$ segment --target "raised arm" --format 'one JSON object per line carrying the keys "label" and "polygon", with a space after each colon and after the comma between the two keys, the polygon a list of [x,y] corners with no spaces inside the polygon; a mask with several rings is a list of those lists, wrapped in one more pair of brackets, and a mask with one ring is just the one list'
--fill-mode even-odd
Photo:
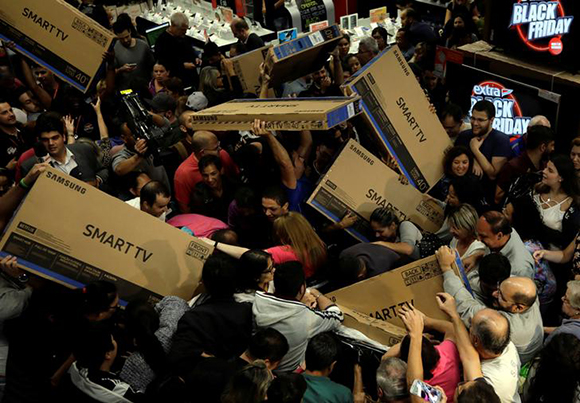
{"label": "raised arm", "polygon": [[456,343],[464,371],[464,376],[465,380],[474,380],[483,377],[479,355],[473,346],[466,328],[463,323],[457,311],[455,300],[450,294],[444,293],[437,293],[436,298],[437,302],[441,310],[447,314],[451,319],[456,337]]}
{"label": "raised arm", "polygon": [[265,122],[255,119],[253,127],[253,132],[257,135],[265,137],[272,151],[274,158],[280,169],[281,173],[281,180],[284,185],[285,186],[290,189],[295,189],[297,185],[297,181],[296,174],[294,170],[294,166],[287,151],[276,138],[273,133],[265,129]]}

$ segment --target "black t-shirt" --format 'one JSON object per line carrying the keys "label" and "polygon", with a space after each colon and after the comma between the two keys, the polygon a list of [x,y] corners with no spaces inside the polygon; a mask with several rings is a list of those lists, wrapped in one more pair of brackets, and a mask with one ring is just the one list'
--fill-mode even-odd
{"label": "black t-shirt", "polygon": [[182,79],[185,87],[192,85],[197,87],[198,81],[198,75],[196,69],[187,70],[184,66],[184,62],[195,62],[196,55],[192,44],[187,36],[183,37],[176,37],[165,31],[158,38],[155,44],[155,58],[163,63],[164,66],[170,71],[170,75]]}
{"label": "black t-shirt", "polygon": [[6,133],[0,129],[0,167],[5,167],[11,160],[15,158],[17,160],[23,152],[27,150],[31,146],[25,139],[23,134],[20,130],[17,135],[11,135]]}

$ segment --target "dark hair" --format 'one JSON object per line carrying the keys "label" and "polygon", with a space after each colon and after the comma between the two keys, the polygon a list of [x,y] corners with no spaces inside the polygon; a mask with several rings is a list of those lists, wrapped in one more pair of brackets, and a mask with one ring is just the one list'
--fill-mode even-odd
{"label": "dark hair", "polygon": [[306,369],[310,371],[322,371],[330,368],[333,362],[337,361],[339,353],[339,346],[333,334],[329,332],[324,332],[313,337],[308,343],[305,356]]}
{"label": "dark hair", "polygon": [[336,267],[332,277],[332,281],[337,288],[345,287],[353,284],[359,281],[358,275],[363,268],[365,263],[360,257],[352,256],[344,256],[339,258],[337,267]]}
{"label": "dark hair", "polygon": [[157,195],[161,195],[163,197],[170,197],[170,193],[166,186],[160,181],[152,180],[143,186],[140,193],[140,202],[142,203],[147,202],[151,207],[156,203]]}
{"label": "dark hair", "polygon": [[275,294],[284,297],[294,299],[300,291],[302,286],[305,284],[305,277],[301,262],[296,261],[281,263],[275,271],[274,276]]}
{"label": "dark hair", "polygon": [[376,208],[372,213],[369,220],[371,222],[375,222],[384,227],[390,226],[394,222],[397,226],[400,224],[400,220],[396,214],[391,208],[382,208]]}
{"label": "dark hair", "polygon": [[574,334],[560,333],[553,337],[547,345],[545,345],[540,355],[540,362],[535,376],[532,380],[530,390],[531,402],[562,402],[573,401],[576,394],[578,384],[580,380],[580,340]]}
{"label": "dark hair", "polygon": [[448,176],[454,176],[452,169],[452,164],[454,159],[464,154],[468,157],[469,163],[469,167],[467,173],[469,174],[473,166],[473,155],[471,151],[467,147],[463,146],[454,146],[447,151],[444,156],[443,161],[443,167],[444,173]]}
{"label": "dark hair", "polygon": [[128,26],[127,21],[122,20],[118,20],[113,23],[112,29],[115,34],[119,34],[125,31],[129,31],[131,34],[131,28],[132,27]]}
{"label": "dark hair", "polygon": [[576,171],[573,163],[569,156],[559,154],[551,157],[550,160],[554,165],[559,175],[562,179],[561,186],[563,191],[569,196],[575,198],[579,195],[578,184],[578,180],[576,175]]}
{"label": "dark hair", "polygon": [[106,353],[114,350],[114,346],[111,332],[108,327],[101,324],[93,324],[83,331],[73,343],[73,353],[78,366],[90,370],[98,370],[104,362]]}
{"label": "dark hair", "polygon": [[494,286],[499,283],[510,277],[511,269],[511,265],[509,259],[500,253],[493,252],[483,257],[480,262],[478,271],[481,282]]}
{"label": "dark hair", "polygon": [[249,30],[249,27],[247,23],[244,19],[237,18],[232,22],[232,26],[237,30]]}
{"label": "dark hair", "polygon": [[483,197],[479,181],[471,175],[466,175],[459,177],[452,177],[450,181],[450,188],[452,185],[460,204],[468,204],[475,208],[478,213],[480,213],[482,209],[482,201]]}
{"label": "dark hair", "polygon": [[277,377],[272,381],[268,390],[268,403],[301,403],[305,392],[307,388],[307,384],[302,374],[290,373],[288,374],[284,374]]}
{"label": "dark hair", "polygon": [[[360,60],[358,58],[356,54],[349,54],[345,59],[345,63],[348,65],[350,59],[355,58],[359,61],[359,65],[360,64]],[[349,68],[350,70],[350,67]]]}
{"label": "dark hair", "polygon": [[461,122],[463,118],[463,111],[461,107],[453,103],[447,103],[440,113],[440,119],[442,120],[449,116],[453,118],[453,120],[457,122]]}
{"label": "dark hair", "polygon": [[343,33],[342,38],[340,39],[345,39],[350,43],[351,43],[351,39],[349,34],[347,33]]}
{"label": "dark hair", "polygon": [[65,133],[64,123],[60,114],[56,112],[50,111],[41,114],[36,121],[35,128],[35,133],[38,138],[43,133],[55,131],[62,135]]}
{"label": "dark hair", "polygon": [[81,314],[97,314],[109,311],[118,294],[117,289],[114,283],[100,280],[89,283],[81,289],[75,291],[79,296],[80,301],[76,307]]}
{"label": "dark hair", "polygon": [[116,21],[117,22],[121,22],[125,24],[127,29],[130,29],[132,37],[136,38],[139,36],[130,16],[126,13],[124,12],[119,14],[118,15]]}
{"label": "dark hair", "polygon": [[132,171],[122,177],[125,184],[128,189],[132,189],[137,187],[139,183],[138,184],[138,179],[141,175],[145,175],[149,176],[146,173],[138,171]]}
{"label": "dark hair", "polygon": [[[165,86],[167,90],[175,93],[179,95],[180,96],[184,95],[184,87],[183,82],[180,78],[176,77],[169,77],[164,83]],[[176,108],[171,108],[174,109]]]}
{"label": "dark hair", "polygon": [[389,36],[386,29],[384,27],[380,27],[380,26],[373,29],[371,35],[372,36],[376,33],[377,33],[382,37],[386,45],[388,42],[388,36]]}
{"label": "dark hair", "polygon": [[511,234],[512,230],[511,224],[505,215],[497,211],[488,211],[482,215],[483,217],[491,227],[492,234],[496,235],[501,232],[504,236],[505,235]]}
{"label": "dark hair", "polygon": [[554,140],[554,133],[552,129],[548,127],[541,125],[536,125],[534,126],[528,126],[526,137],[526,148],[530,150],[536,149],[543,144],[548,144]]}
{"label": "dark hair", "polygon": [[460,394],[458,396],[456,402],[459,403],[479,403],[483,402],[488,403],[500,403],[501,401],[497,395],[495,391],[493,386],[487,382],[484,378],[478,378],[474,380],[472,385],[468,387],[464,387]]}
{"label": "dark hair", "polygon": [[270,254],[262,250],[255,249],[244,252],[240,258],[237,273],[237,289],[242,292],[258,289],[258,283],[262,275],[268,268],[268,262],[271,258]]}
{"label": "dark hair", "polygon": [[135,342],[137,349],[142,353],[147,364],[156,372],[163,368],[166,356],[163,348],[159,340],[154,333],[159,329],[160,321],[158,312],[145,300],[136,300],[129,303],[125,310],[126,329],[129,335]]}
{"label": "dark hair", "polygon": [[[423,369],[423,379],[431,379],[433,376],[433,371],[436,367],[439,361],[440,357],[439,353],[428,339],[422,336],[422,342],[421,357]],[[407,334],[401,341],[400,352],[400,358],[406,362],[408,361],[409,350],[410,346],[410,338]]]}
{"label": "dark hair", "polygon": [[231,298],[235,291],[236,281],[236,260],[224,254],[211,255],[206,261],[203,267],[202,274],[202,282],[207,292],[211,297],[224,298]]}
{"label": "dark hair", "polygon": [[253,359],[260,359],[265,360],[267,359],[271,362],[279,362],[289,352],[289,345],[285,336],[277,330],[273,328],[265,328],[257,331],[251,338],[248,347],[248,352]]}
{"label": "dark hair", "polygon": [[221,54],[219,50],[219,48],[217,44],[211,41],[207,41],[203,48],[203,55],[206,59],[207,58]]}
{"label": "dark hair", "polygon": [[407,17],[413,18],[416,21],[421,21],[420,15],[419,14],[415,9],[411,8],[407,8],[403,11],[406,11],[407,15]]}
{"label": "dark hair", "polygon": [[473,333],[477,336],[481,343],[482,347],[486,350],[498,355],[502,353],[507,347],[510,341],[510,337],[511,331],[509,321],[504,316],[500,316],[505,320],[507,325],[507,331],[505,334],[499,335],[489,325],[486,321],[481,320],[471,325]]}
{"label": "dark hair", "polygon": [[238,236],[235,231],[231,229],[226,228],[224,229],[220,229],[214,232],[211,236],[211,240],[226,244],[233,245],[238,245]]}
{"label": "dark hair", "polygon": [[199,172],[203,172],[208,166],[213,165],[214,165],[219,172],[222,168],[222,164],[221,160],[218,156],[209,154],[210,155],[205,155],[198,161]]}
{"label": "dark hair", "polygon": [[264,190],[262,194],[262,198],[265,198],[270,199],[275,201],[278,205],[283,206],[287,203],[289,203],[289,200],[287,194],[284,190],[279,187],[269,187]]}
{"label": "dark hair", "polygon": [[163,60],[156,60],[154,64],[154,65],[158,65],[162,66],[169,72],[170,72],[167,61]]}
{"label": "dark hair", "polygon": [[255,192],[253,189],[247,186],[243,186],[238,188],[236,192],[234,197],[236,204],[238,208],[244,208],[259,209],[259,201]]}
{"label": "dark hair", "polygon": [[474,111],[485,112],[488,118],[489,119],[493,118],[496,116],[496,112],[495,107],[493,103],[487,100],[481,100],[474,104],[472,111],[473,110]]}

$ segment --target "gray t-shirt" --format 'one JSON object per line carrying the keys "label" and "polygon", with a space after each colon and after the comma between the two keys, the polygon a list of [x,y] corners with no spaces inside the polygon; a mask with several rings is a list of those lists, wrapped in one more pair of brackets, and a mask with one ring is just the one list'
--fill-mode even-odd
{"label": "gray t-shirt", "polygon": [[403,221],[399,227],[399,242],[403,242],[408,244],[414,247],[413,253],[409,257],[415,260],[420,259],[420,252],[418,244],[422,239],[422,235],[420,231],[412,222],[408,221]]}
{"label": "gray t-shirt", "polygon": [[154,59],[153,54],[147,43],[140,39],[136,39],[135,46],[128,48],[117,42],[114,47],[115,55],[115,68],[119,68],[126,64],[136,63],[136,69],[131,72],[117,74],[117,86],[119,90],[127,89],[135,78],[140,78],[148,83],[151,79],[152,75],[152,70],[154,63]]}
{"label": "gray t-shirt", "polygon": [[[153,163],[153,157],[151,156],[146,157],[148,158],[144,158],[134,171],[146,173],[152,180],[157,180],[165,184],[171,192],[171,188],[165,168],[162,166],[155,166]],[[122,162],[132,157],[132,156],[136,154],[125,147],[123,147],[120,151],[113,156],[112,165],[113,170],[115,171],[116,167]]]}

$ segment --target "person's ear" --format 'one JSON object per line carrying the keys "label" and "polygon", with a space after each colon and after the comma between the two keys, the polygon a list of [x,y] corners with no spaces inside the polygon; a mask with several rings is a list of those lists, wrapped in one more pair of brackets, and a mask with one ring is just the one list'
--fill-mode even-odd
{"label": "person's ear", "polygon": [[512,305],[511,309],[513,313],[519,313],[523,312],[526,308],[526,307],[524,304],[520,303],[516,303]]}
{"label": "person's ear", "polygon": [[337,362],[338,361],[334,361],[331,365],[330,368],[330,372],[331,372],[333,371],[335,366]]}
{"label": "person's ear", "polygon": [[289,207],[289,202],[286,202],[282,207],[283,210],[288,211]]}
{"label": "person's ear", "polygon": [[129,190],[132,195],[136,197],[138,196],[137,192],[136,192],[135,188],[130,188]]}

